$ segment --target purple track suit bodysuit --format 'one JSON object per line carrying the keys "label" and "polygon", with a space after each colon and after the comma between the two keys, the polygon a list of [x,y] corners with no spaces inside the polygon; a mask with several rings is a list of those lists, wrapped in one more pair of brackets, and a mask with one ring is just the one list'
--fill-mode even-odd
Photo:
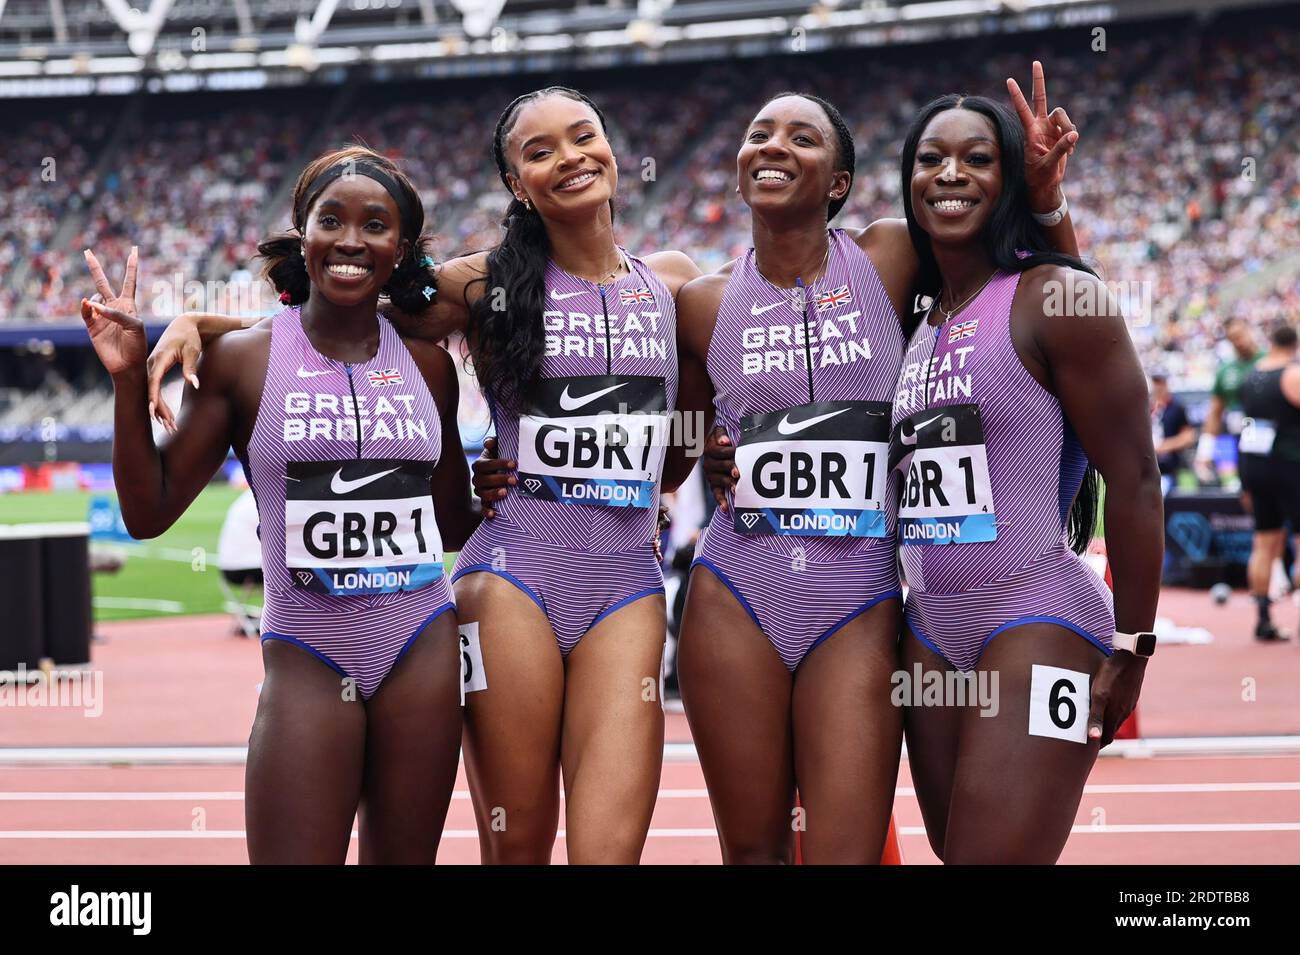
{"label": "purple track suit bodysuit", "polygon": [[443,555],[429,484],[441,447],[440,416],[421,372],[394,328],[380,316],[378,352],[370,361],[348,365],[317,353],[302,328],[299,309],[291,306],[273,317],[269,362],[258,413],[248,446],[247,475],[258,505],[265,585],[262,638],[294,643],[355,682],[364,700],[370,698],[410,645],[434,618],[455,606],[443,570]]}
{"label": "purple track suit bodysuit", "polygon": [[658,518],[659,487],[670,414],[675,407],[678,379],[674,296],[642,260],[623,252],[629,273],[602,287],[572,275],[550,262],[545,271],[545,349],[540,380],[527,408],[509,407],[490,394],[499,457],[517,460],[518,485],[494,507],[497,515],[475,529],[457,561],[452,581],[474,572],[491,572],[515,584],[537,604],[549,621],[562,653],[567,655],[587,631],[612,612],[640,598],[664,591],[662,573],[652,543]]}
{"label": "purple track suit bodysuit", "polygon": [[730,513],[716,511],[700,543],[694,563],[708,568],[731,590],[791,671],[819,644],[853,618],[883,600],[901,596],[896,563],[894,503],[897,483],[888,469],[889,406],[904,347],[904,337],[892,304],[867,254],[842,230],[829,230],[830,249],[825,272],[809,289],[787,290],[773,286],[757,271],[753,249],[736,264],[725,289],[707,355],[707,369],[714,386],[718,425],[726,429],[734,445],[741,478],[729,500]]}
{"label": "purple track suit bodysuit", "polygon": [[923,322],[909,344],[894,401],[893,461],[905,475],[899,514],[899,545],[909,590],[905,611],[907,625],[917,638],[959,670],[972,669],[993,637],[1020,624],[1048,621],[1075,632],[1108,654],[1114,625],[1111,595],[1101,577],[1067,546],[1068,516],[1088,463],[1056,397],[1043,388],[1022,364],[1010,336],[1010,315],[1020,273],[998,273],[970,305],[939,328]]}

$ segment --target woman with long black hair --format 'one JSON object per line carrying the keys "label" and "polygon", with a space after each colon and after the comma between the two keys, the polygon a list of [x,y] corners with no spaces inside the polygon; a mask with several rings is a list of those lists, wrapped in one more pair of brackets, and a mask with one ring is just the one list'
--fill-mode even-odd
{"label": "woman with long black hair", "polygon": [[[1099,279],[1077,259],[1051,252],[1032,210],[1022,171],[1025,142],[1014,115],[992,100],[955,94],[939,98],[921,109],[904,143],[900,172],[909,232],[921,264],[918,287],[934,300],[906,353],[893,408],[893,459],[904,477],[899,516],[902,564],[910,587],[901,652],[905,671],[927,681],[958,669],[993,691],[993,708],[926,706],[915,687],[907,713],[908,757],[932,848],[946,862],[1055,862],[1066,843],[1091,765],[1136,703],[1153,636],[1162,558],[1161,489],[1147,417],[1145,379],[1124,321]],[[1106,479],[1106,522],[1115,597],[1080,557],[1094,530],[1097,503],[1093,467]]]}
{"label": "woman with long black hair", "polygon": [[[565,792],[567,856],[571,862],[637,862],[655,804],[662,760],[664,720],[658,685],[666,629],[662,576],[653,547],[660,483],[675,488],[687,463],[680,444],[665,456],[670,412],[697,404],[701,386],[688,374],[679,381],[674,296],[699,270],[679,251],[632,257],[613,240],[613,204],[618,174],[604,115],[586,96],[568,88],[550,87],[519,97],[504,109],[492,135],[492,155],[510,197],[502,242],[492,250],[447,261],[438,268],[436,305],[419,316],[420,334],[433,339],[464,330],[474,371],[491,404],[501,455],[512,460],[512,495],[494,505],[497,517],[477,530],[460,555],[453,576],[466,658],[473,670],[466,688],[465,753],[484,862],[548,863],[557,833],[561,774]],[[155,350],[154,383],[177,360],[197,354],[200,338],[240,326],[237,318],[189,314],[174,321]]]}

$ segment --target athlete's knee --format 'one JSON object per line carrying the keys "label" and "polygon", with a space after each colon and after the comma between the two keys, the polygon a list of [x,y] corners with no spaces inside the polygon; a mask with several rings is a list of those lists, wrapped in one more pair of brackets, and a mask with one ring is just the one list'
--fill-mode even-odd
{"label": "athlete's knee", "polygon": [[548,836],[544,833],[495,833],[480,836],[481,862],[486,865],[545,865],[550,863],[554,842],[554,833]]}
{"label": "athlete's knee", "polygon": [[768,845],[747,845],[735,847],[725,847],[723,851],[723,861],[725,865],[787,865],[793,863],[792,853],[788,847],[770,844]]}

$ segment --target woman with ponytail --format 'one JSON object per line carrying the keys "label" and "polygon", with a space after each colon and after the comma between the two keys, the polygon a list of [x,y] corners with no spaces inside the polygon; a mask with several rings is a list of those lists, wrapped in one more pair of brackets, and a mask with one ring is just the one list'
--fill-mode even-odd
{"label": "woman with ponytail", "polygon": [[443,565],[443,549],[458,550],[473,528],[468,473],[456,423],[457,379],[450,355],[430,342],[403,338],[377,311],[381,294],[406,309],[433,295],[420,197],[408,178],[387,159],[359,146],[320,155],[303,170],[293,192],[293,230],[260,244],[266,274],[286,307],[272,319],[212,342],[190,377],[179,422],[161,448],[154,446],[148,414],[144,330],[135,310],[136,258],[133,249],[121,292],[115,295],[92,252],[85,254],[99,294],[82,304],[82,317],[115,386],[114,476],[127,528],[136,539],[156,537],[178,520],[234,448],[257,499],[266,590],[262,637],[265,671],[246,764],[245,805],[249,858],[254,863],[345,863],[358,815],[361,863],[433,863],[453,789],[461,734],[456,613]]}
{"label": "woman with ponytail", "polygon": [[[679,441],[664,454],[672,411],[707,408],[695,370],[679,376],[674,296],[699,271],[683,253],[665,251],[638,259],[615,244],[613,228],[617,167],[603,114],[586,96],[567,88],[551,87],[519,97],[505,108],[492,135],[492,156],[510,199],[499,246],[440,264],[433,307],[392,298],[417,334],[434,339],[464,331],[474,372],[490,403],[510,494],[493,493],[494,518],[477,529],[459,556],[453,576],[465,663],[464,747],[484,862],[548,864],[554,850],[563,780],[569,862],[638,862],[658,792],[665,726],[658,685],[666,629],[663,580],[654,548],[660,482],[673,489],[692,464]],[[201,342],[240,324],[224,316],[186,315],[173,322],[153,353],[152,384],[177,360],[191,361]]]}

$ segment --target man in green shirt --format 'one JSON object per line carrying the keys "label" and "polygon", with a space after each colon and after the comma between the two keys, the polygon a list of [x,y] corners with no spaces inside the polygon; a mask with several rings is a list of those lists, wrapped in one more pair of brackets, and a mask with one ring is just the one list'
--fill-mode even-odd
{"label": "man in green shirt", "polygon": [[1241,384],[1264,353],[1259,350],[1253,331],[1245,320],[1233,317],[1224,322],[1225,335],[1232,345],[1235,353],[1232,360],[1222,363],[1217,372],[1196,455],[1197,470],[1204,477],[1213,474],[1214,449],[1217,435],[1227,433],[1235,438],[1240,434],[1243,419],[1240,392]]}

